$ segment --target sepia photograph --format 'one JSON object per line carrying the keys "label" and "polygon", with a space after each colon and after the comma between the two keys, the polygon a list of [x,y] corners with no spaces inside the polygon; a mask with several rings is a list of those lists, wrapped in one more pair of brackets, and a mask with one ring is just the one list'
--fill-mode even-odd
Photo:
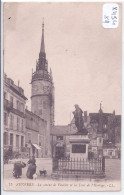
{"label": "sepia photograph", "polygon": [[3,7],[3,113],[3,182],[4,190],[9,191],[121,191],[121,134],[122,100],[122,4],[110,2],[103,3],[97,2],[63,2],[59,3],[47,2],[4,2]]}

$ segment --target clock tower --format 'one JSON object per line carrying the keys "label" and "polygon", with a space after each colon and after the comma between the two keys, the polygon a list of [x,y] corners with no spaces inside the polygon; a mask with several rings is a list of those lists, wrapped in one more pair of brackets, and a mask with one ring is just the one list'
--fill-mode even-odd
{"label": "clock tower", "polygon": [[46,157],[50,157],[51,155],[50,136],[51,130],[54,124],[54,87],[52,75],[52,71],[48,72],[48,62],[46,58],[45,48],[44,39],[44,22],[42,25],[42,34],[41,45],[40,49],[39,58],[37,62],[36,63],[36,71],[34,72],[32,72],[32,79],[31,83],[32,87],[31,96],[31,111],[47,122],[47,129],[45,133],[45,153]]}

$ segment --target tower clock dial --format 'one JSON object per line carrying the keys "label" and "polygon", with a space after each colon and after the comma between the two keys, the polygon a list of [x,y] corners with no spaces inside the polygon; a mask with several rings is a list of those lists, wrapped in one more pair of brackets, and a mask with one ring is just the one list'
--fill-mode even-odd
{"label": "tower clock dial", "polygon": [[44,93],[49,93],[50,87],[48,86],[44,86],[43,89]]}

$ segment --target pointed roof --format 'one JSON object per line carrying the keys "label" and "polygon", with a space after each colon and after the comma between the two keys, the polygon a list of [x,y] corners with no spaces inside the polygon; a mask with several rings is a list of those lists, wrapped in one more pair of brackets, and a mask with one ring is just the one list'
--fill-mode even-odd
{"label": "pointed roof", "polygon": [[44,22],[43,20],[42,27],[42,35],[41,44],[40,53],[45,53],[45,49],[44,38]]}

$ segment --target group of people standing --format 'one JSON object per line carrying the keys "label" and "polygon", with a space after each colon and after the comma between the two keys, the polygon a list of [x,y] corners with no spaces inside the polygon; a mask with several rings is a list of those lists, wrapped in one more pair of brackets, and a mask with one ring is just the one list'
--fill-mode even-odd
{"label": "group of people standing", "polygon": [[[27,161],[28,167],[26,175],[28,177],[26,178],[33,179],[33,176],[36,172],[36,160],[34,156],[33,155],[31,159],[29,159],[28,163]],[[17,178],[21,177],[22,173],[22,168],[25,168],[26,167],[26,163],[22,162],[15,162],[14,164],[13,175],[16,179]]]}

